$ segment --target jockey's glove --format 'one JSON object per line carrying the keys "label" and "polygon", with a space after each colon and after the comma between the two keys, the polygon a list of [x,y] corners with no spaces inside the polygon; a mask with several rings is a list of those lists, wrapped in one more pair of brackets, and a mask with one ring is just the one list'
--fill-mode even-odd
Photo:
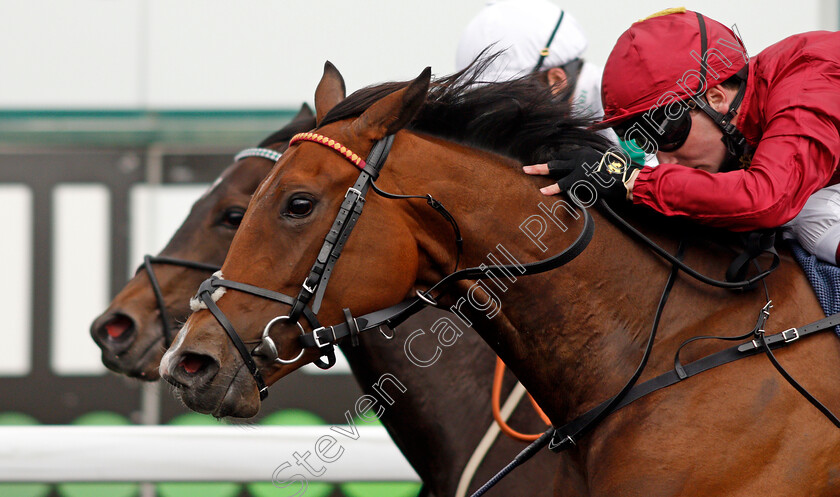
{"label": "jockey's glove", "polygon": [[[590,147],[579,147],[569,151],[566,157],[548,161],[549,174],[555,178],[559,178],[557,183],[561,191],[568,192],[573,195],[583,197],[581,191],[585,189],[590,191],[584,195],[593,196],[609,201],[616,199],[631,199],[631,191],[629,186],[638,175],[642,166],[632,163],[628,156],[620,149],[611,149],[606,152],[602,152]],[[578,184],[583,181],[589,185]]]}

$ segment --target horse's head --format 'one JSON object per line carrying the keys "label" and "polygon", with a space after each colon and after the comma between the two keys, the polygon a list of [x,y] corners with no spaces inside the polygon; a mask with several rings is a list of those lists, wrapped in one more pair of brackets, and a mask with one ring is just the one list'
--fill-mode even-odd
{"label": "horse's head", "polygon": [[[159,256],[140,268],[137,273],[115,297],[107,309],[91,325],[91,335],[102,351],[102,361],[110,370],[149,381],[157,379],[160,361],[180,325],[190,315],[189,300],[195,289],[212,271],[171,262],[177,261],[202,263],[209,266],[221,266],[234,235],[242,219],[251,196],[274,163],[274,157],[270,151],[281,152],[286,149],[289,138],[295,133],[314,127],[314,117],[308,106],[304,106],[291,123],[264,140],[257,149],[250,149],[225,170],[211,189],[194,204],[189,215]],[[160,297],[155,296],[150,276],[159,283]]]}
{"label": "horse's head", "polygon": [[[357,117],[330,122],[317,128],[313,132],[333,140],[333,144],[312,143],[313,133],[300,140],[293,140],[291,146],[254,195],[222,269],[222,282],[233,281],[271,290],[286,296],[286,302],[278,302],[231,288],[217,287],[211,299],[208,291],[202,305],[214,307],[230,319],[231,330],[227,333],[209,310],[200,310],[190,317],[161,363],[161,375],[179,389],[181,398],[191,409],[216,415],[253,416],[260,406],[258,382],[250,369],[254,366],[269,385],[305,364],[319,359],[319,349],[302,349],[299,338],[307,323],[306,315],[284,320],[292,311],[288,303],[298,295],[316,260],[326,257],[321,247],[349,194],[351,198],[358,193],[347,190],[358,180],[365,158],[378,141],[397,132],[411,120],[425,100],[431,78],[429,68],[414,81],[379,99]],[[356,315],[400,302],[405,296],[413,293],[421,253],[411,231],[417,211],[389,208],[371,191],[364,202],[364,215],[360,217],[332,275],[320,311],[313,305],[318,320],[326,325],[344,322],[344,307]],[[336,70],[328,63],[315,97],[317,118],[322,125],[327,112],[343,98],[343,81]],[[357,265],[370,254],[376,254],[376,266]],[[271,340],[271,347],[259,346],[264,330]],[[398,189],[385,178],[389,170],[386,165],[381,183]],[[241,337],[241,348],[229,335]],[[398,136],[393,148],[402,146]]]}

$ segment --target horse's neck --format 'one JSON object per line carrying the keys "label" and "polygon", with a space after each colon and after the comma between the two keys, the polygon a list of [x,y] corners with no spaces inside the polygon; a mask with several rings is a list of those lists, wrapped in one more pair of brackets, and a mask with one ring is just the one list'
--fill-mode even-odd
{"label": "horse's neck", "polygon": [[[583,254],[566,266],[541,275],[517,278],[516,283],[497,273],[497,281],[463,282],[460,294],[466,298],[451,302],[505,361],[557,424],[615,394],[632,374],[640,360],[670,267],[645,247],[627,237],[592,209],[596,224],[595,237]],[[522,263],[542,259],[570,245],[584,224],[556,204],[562,198],[541,196],[534,182],[509,164],[490,161],[470,169],[469,157],[430,157],[425,174],[449,178],[447,191],[432,192],[446,204],[461,225],[466,247],[461,267],[492,263],[487,254],[492,254],[502,262],[499,244]],[[684,339],[700,334],[740,334],[750,330],[763,303],[763,296],[756,292],[739,294],[702,285],[682,277],[677,283],[662,318],[655,349],[643,379],[672,368],[673,354]],[[789,288],[779,290],[790,297],[776,313],[795,326],[802,314],[820,314],[812,297],[801,299],[808,285],[788,260],[775,278]],[[686,260],[708,274],[721,275],[730,255],[693,250]],[[681,355],[689,361],[719,345],[702,342]],[[667,248],[674,252],[677,242],[660,235]],[[541,237],[535,236],[540,222],[547,229]],[[439,261],[440,268],[451,267],[451,260]],[[528,220],[532,218],[531,235],[526,234]],[[511,334],[508,322],[519,331]],[[499,305],[487,306],[494,299]]]}

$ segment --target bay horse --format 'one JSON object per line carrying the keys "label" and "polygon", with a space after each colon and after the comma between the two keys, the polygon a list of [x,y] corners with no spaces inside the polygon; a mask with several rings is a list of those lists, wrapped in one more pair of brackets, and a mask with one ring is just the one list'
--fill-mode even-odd
{"label": "bay horse", "polygon": [[[409,390],[404,397],[381,416],[382,423],[422,480],[428,495],[456,495],[461,473],[492,421],[490,414],[491,381],[495,356],[476,334],[467,335],[434,362],[434,367],[418,367],[407,360],[404,351],[406,335],[398,332],[396,340],[390,341],[381,335],[363,337],[360,347],[347,355],[353,374],[366,393],[371,394],[371,386],[385,373],[395,374]],[[166,330],[175,329],[190,316],[189,301],[199,283],[211,273],[178,265],[154,263],[154,271],[166,309],[164,317],[150,282],[148,268],[141,268],[91,326],[91,335],[102,350],[103,363],[112,371],[147,381],[157,380],[160,359],[171,341]],[[250,198],[257,186],[267,175],[275,161],[254,154],[236,161],[224,171],[209,192],[196,201],[189,215],[157,258],[204,262],[214,266],[221,265]],[[558,461],[544,453],[534,464],[498,486],[498,495],[521,495],[531,481],[551,478],[558,468]],[[502,465],[522,448],[521,444],[502,436],[490,448],[472,480],[472,488],[485,481]],[[290,123],[261,142],[258,147],[283,153],[292,135],[315,127],[315,116],[305,104]],[[546,428],[524,401],[510,416],[511,426],[537,432]],[[427,329],[444,314],[430,309],[405,323],[406,330]],[[436,342],[420,337],[412,342],[413,352],[421,361],[433,356]],[[582,485],[567,468],[571,463],[567,460],[561,469],[570,485],[579,489]],[[514,378],[508,374],[503,393],[511,391]],[[531,495],[549,495],[551,490],[547,487]],[[343,92],[334,98],[345,98]]]}
{"label": "bay horse", "polygon": [[[425,301],[456,310],[510,367],[558,427],[616,394],[638,365],[648,339],[647,331],[672,267],[591,208],[588,212],[597,227],[588,248],[560,269],[524,278],[499,275],[492,281],[458,281],[453,296],[424,294],[456,266],[452,225],[423,202],[393,200],[357,191],[367,165],[360,160],[374,151],[376,165],[386,136],[396,137],[375,186],[386,192],[431,194],[457,218],[463,238],[463,265],[478,267],[501,246],[517,261],[536,261],[573,244],[582,229],[581,213],[567,203],[548,204],[537,188],[548,180],[526,177],[519,167],[543,153],[589,140],[573,122],[560,120],[551,130],[528,119],[534,110],[558,103],[522,81],[500,84],[482,95],[495,105],[474,113],[477,94],[467,92],[443,102],[429,96],[430,70],[408,84],[384,86],[375,99],[350,97],[338,104],[316,98],[316,113],[331,109],[314,132],[297,139],[257,190],[223,264],[221,278],[204,282],[199,294],[209,308],[192,314],[161,362],[161,373],[190,408],[219,415],[251,415],[259,409],[261,379],[271,383],[321,356],[324,349],[303,348],[306,341],[326,340],[338,328],[354,337],[359,329],[358,317],[394,305],[419,292]],[[840,432],[790,386],[762,356],[750,356],[649,394],[612,414],[569,449],[589,496],[840,496]],[[752,328],[766,300],[760,292],[731,292],[678,276],[664,311],[652,355],[641,381],[673,369],[674,354],[683,341],[700,334],[739,335]],[[808,390],[835,412],[840,408],[840,378],[834,372],[840,360],[840,344],[831,333],[820,333],[778,351],[775,356]],[[347,195],[364,209],[333,271],[316,320],[331,325],[301,335],[300,314],[313,268],[319,267],[321,246]],[[765,280],[775,305],[766,332],[801,326],[823,315],[809,284],[790,256],[785,255],[778,269]],[[716,274],[732,257],[701,242],[690,244],[684,262],[705,274]],[[661,217],[631,216],[659,244],[675,252],[678,243]],[[283,295],[298,295],[291,307],[220,285],[219,281],[269,289]],[[682,361],[692,361],[724,347],[707,340],[683,349]],[[234,334],[240,343],[275,343],[276,355],[259,346],[250,357],[240,353]],[[547,219],[546,229],[527,237],[521,228],[536,215]],[[338,85],[338,78],[327,71],[318,86]],[[221,326],[212,308],[230,321]],[[555,496],[567,491],[558,485]]]}

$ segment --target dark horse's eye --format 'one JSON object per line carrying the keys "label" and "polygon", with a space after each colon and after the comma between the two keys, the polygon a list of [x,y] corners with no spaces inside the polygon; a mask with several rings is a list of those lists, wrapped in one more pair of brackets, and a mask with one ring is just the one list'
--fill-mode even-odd
{"label": "dark horse's eye", "polygon": [[238,207],[233,207],[225,210],[222,215],[221,220],[221,224],[227,227],[235,229],[238,228],[244,216],[245,209]]}
{"label": "dark horse's eye", "polygon": [[286,214],[291,217],[304,217],[308,215],[312,212],[314,204],[311,199],[303,197],[297,197],[290,200],[287,207]]}

